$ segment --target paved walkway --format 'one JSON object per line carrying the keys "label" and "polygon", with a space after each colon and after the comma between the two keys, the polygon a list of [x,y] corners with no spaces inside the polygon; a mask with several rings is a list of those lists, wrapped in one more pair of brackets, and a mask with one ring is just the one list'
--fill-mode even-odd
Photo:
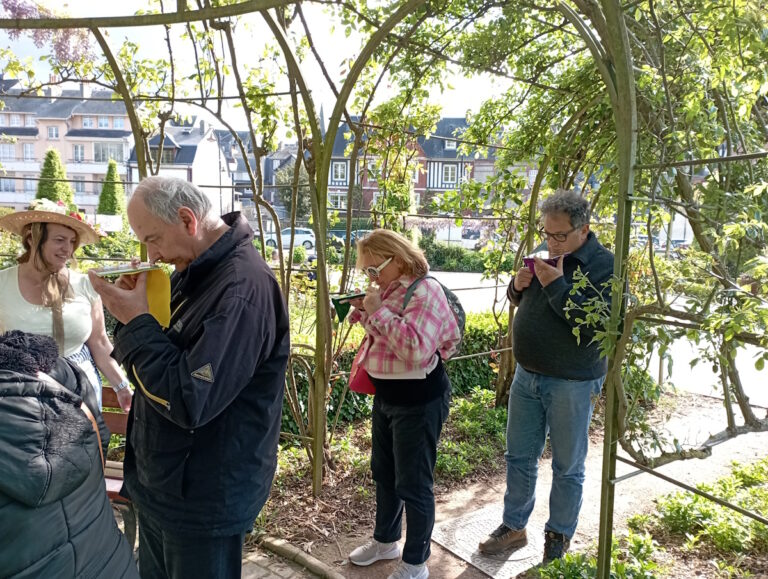
{"label": "paved walkway", "polygon": [[242,574],[242,579],[315,579],[318,577],[303,567],[262,549],[255,547],[251,547],[248,551],[244,552]]}

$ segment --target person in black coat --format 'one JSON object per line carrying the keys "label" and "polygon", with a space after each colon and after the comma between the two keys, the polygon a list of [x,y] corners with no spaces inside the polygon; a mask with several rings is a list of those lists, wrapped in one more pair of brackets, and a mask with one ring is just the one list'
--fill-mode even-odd
{"label": "person in black coat", "polygon": [[[109,443],[109,434],[95,400],[95,395],[85,375],[76,365],[60,357],[53,338],[16,331],[0,334],[0,481],[0,578],[27,578],[138,579],[139,575],[128,543],[117,527],[105,488],[101,458]],[[98,436],[91,419],[80,405],[87,406],[99,427]]]}
{"label": "person in black coat", "polygon": [[239,212],[217,217],[208,197],[197,186],[177,178],[154,176],[143,180],[135,189],[126,212],[137,238],[146,245],[149,261],[173,264],[175,270],[171,278],[170,320],[165,328],[149,311],[146,289],[147,274],[123,275],[113,284],[89,271],[92,285],[116,320],[113,357],[127,370],[136,391],[128,420],[122,494],[131,500],[138,510],[140,565],[143,579],[241,578],[243,542],[268,497],[276,469],[286,369],[290,351],[289,320],[279,283],[254,246],[252,228]]}

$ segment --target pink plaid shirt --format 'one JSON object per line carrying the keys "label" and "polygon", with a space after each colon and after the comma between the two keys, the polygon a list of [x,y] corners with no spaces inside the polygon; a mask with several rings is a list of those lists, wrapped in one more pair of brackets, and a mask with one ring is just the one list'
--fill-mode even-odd
{"label": "pink plaid shirt", "polygon": [[447,359],[457,350],[461,337],[456,319],[438,282],[429,278],[418,284],[405,310],[402,308],[407,289],[417,277],[403,276],[389,285],[382,294],[382,306],[372,314],[355,309],[349,316],[350,323],[360,322],[365,325],[366,337],[360,347],[368,350],[362,354],[363,367],[370,372],[389,375],[425,371],[434,367],[435,352],[439,353],[442,359]]}

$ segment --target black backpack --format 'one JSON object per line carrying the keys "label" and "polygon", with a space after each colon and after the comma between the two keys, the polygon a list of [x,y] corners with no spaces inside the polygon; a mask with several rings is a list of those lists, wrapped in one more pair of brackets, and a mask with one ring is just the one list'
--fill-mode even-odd
{"label": "black backpack", "polygon": [[[403,311],[405,310],[417,286],[425,279],[430,278],[438,282],[440,285],[447,300],[448,304],[454,315],[459,329],[461,340],[463,338],[466,320],[466,315],[457,295],[431,275],[426,275],[417,279],[408,286],[403,303]],[[457,347],[456,352],[459,352],[460,343]]]}

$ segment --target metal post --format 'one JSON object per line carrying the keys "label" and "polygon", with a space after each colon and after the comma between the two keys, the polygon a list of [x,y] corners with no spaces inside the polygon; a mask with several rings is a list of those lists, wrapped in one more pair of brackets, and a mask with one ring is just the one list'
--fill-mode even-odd
{"label": "metal post", "polygon": [[[615,88],[613,107],[617,138],[617,150],[619,173],[617,217],[615,247],[614,276],[622,282],[614,286],[612,293],[611,315],[608,328],[617,340],[622,329],[623,301],[630,233],[637,132],[637,116],[633,64],[623,12],[619,0],[602,0],[601,4],[607,24],[603,41],[611,57],[611,77],[603,80]],[[621,379],[621,369],[614,366],[618,362],[612,354],[609,364],[605,425],[597,577],[603,579],[610,578],[615,484],[611,481],[615,478],[618,442],[618,402],[616,381]]]}

